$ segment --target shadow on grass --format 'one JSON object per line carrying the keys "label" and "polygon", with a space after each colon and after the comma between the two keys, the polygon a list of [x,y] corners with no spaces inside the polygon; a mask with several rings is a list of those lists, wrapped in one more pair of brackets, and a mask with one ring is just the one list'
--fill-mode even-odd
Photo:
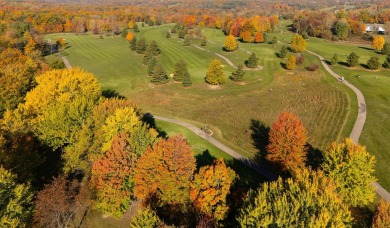
{"label": "shadow on grass", "polygon": [[365,50],[367,50],[372,51],[373,49],[368,47],[360,46],[358,47]]}
{"label": "shadow on grass", "polygon": [[338,63],[342,66],[349,67],[348,63],[347,62],[343,62],[341,61]]}
{"label": "shadow on grass", "polygon": [[142,119],[143,122],[147,123],[150,127],[155,129],[158,133],[158,136],[163,138],[167,138],[167,133],[162,129],[158,127],[157,128],[156,122],[154,116],[150,113],[144,113]]}
{"label": "shadow on grass", "polygon": [[116,91],[112,89],[106,89],[102,91],[102,96],[106,98],[114,98],[125,99],[125,97]]}

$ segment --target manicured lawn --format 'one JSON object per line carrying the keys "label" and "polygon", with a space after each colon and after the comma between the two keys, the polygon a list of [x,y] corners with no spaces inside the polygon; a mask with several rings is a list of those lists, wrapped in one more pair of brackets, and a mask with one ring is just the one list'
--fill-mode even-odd
{"label": "manicured lawn", "polygon": [[[239,44],[239,50],[229,53],[222,50],[223,44],[226,38],[220,30],[201,28],[209,40],[205,51],[193,46],[185,47],[174,33],[170,39],[165,38],[166,32],[174,25],[165,25],[158,27],[143,27],[137,37],[144,37],[149,41],[153,39],[158,42],[162,52],[158,59],[164,66],[170,75],[173,71],[173,66],[180,58],[187,62],[193,83],[191,87],[186,89],[177,83],[171,82],[167,84],[156,86],[149,83],[150,78],[146,76],[146,66],[142,66],[142,56],[130,51],[125,40],[118,36],[101,39],[96,35],[50,35],[46,38],[55,39],[60,36],[66,39],[70,47],[63,52],[73,66],[80,66],[95,74],[104,88],[113,89],[135,101],[145,110],[156,114],[188,120],[199,126],[209,126],[214,132],[214,136],[234,149],[249,157],[254,156],[264,146],[254,147],[254,141],[265,141],[260,136],[252,137],[264,133],[253,131],[257,121],[266,126],[270,126],[282,111],[291,111],[300,116],[309,133],[309,142],[314,148],[325,149],[330,142],[345,137],[352,127],[348,118],[354,111],[348,91],[339,82],[321,71],[311,72],[304,70],[304,66],[313,63],[319,64],[318,60],[305,53],[305,64],[299,67],[297,71],[290,72],[282,68],[282,63],[286,61],[278,58],[275,53],[280,50],[281,45],[259,44]],[[228,80],[221,88],[213,88],[207,85],[204,80],[208,65],[212,59],[218,58],[222,62],[225,75],[229,76],[234,69],[222,59],[212,53],[216,52],[227,57],[236,65],[241,64],[249,57],[248,51],[253,52],[260,58],[259,63],[264,69],[260,71],[246,71],[245,80],[246,84],[240,85]],[[193,44],[200,45],[200,40],[194,40]]]}

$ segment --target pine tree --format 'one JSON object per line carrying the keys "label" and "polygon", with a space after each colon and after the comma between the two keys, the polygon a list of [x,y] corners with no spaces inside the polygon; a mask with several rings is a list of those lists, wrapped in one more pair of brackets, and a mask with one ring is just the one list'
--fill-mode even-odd
{"label": "pine tree", "polygon": [[136,52],[139,54],[144,54],[147,49],[147,44],[145,38],[141,38],[141,39],[137,41],[136,46]]}
{"label": "pine tree", "polygon": [[379,58],[375,56],[371,57],[367,62],[367,65],[369,69],[374,70],[375,70],[379,69],[380,65]]}
{"label": "pine tree", "polygon": [[336,65],[339,61],[337,53],[335,53],[332,58],[330,62],[332,66],[333,65]]}
{"label": "pine tree", "polygon": [[359,56],[354,52],[352,52],[347,58],[347,65],[350,67],[354,67],[358,65],[359,63]]}
{"label": "pine tree", "polygon": [[183,79],[183,84],[182,82],[183,87],[188,87],[192,85],[192,83],[189,72],[187,72],[189,71],[185,72]]}
{"label": "pine tree", "polygon": [[256,55],[253,51],[252,53],[248,59],[247,61],[246,59],[246,66],[249,68],[257,68],[257,66],[259,58],[258,59]]}
{"label": "pine tree", "polygon": [[383,67],[387,69],[390,69],[390,53],[386,58],[383,64]]}
{"label": "pine tree", "polygon": [[175,64],[174,75],[173,79],[178,82],[182,82],[186,73],[188,73],[187,66],[187,65],[182,59]]}
{"label": "pine tree", "polygon": [[147,72],[149,76],[152,76],[154,71],[155,66],[158,65],[157,59],[154,57],[153,57],[148,61],[148,65]]}
{"label": "pine tree", "polygon": [[138,27],[137,23],[135,23],[133,29],[134,32],[139,32],[140,31]]}
{"label": "pine tree", "polygon": [[243,76],[245,75],[245,71],[243,71],[243,66],[241,63],[239,66],[238,64],[237,70],[233,72],[232,73],[230,77],[233,81],[239,82],[243,81]]}
{"label": "pine tree", "polygon": [[171,38],[171,33],[168,31],[167,30],[166,37],[167,38]]}
{"label": "pine tree", "polygon": [[143,59],[143,64],[147,64],[150,59],[154,56],[156,56],[160,54],[160,50],[156,41],[154,39],[148,46]]}
{"label": "pine tree", "polygon": [[218,59],[214,59],[210,64],[208,68],[208,70],[206,74],[205,81],[210,84],[215,85],[220,85],[224,83],[226,79],[224,73],[222,69],[221,63]]}
{"label": "pine tree", "polygon": [[155,84],[162,84],[167,83],[169,79],[168,78],[167,74],[164,68],[161,64],[157,64],[154,68],[154,73],[153,71],[151,82]]}
{"label": "pine tree", "polygon": [[191,44],[191,40],[189,36],[187,35],[186,34],[183,45],[186,46],[190,46]]}
{"label": "pine tree", "polygon": [[225,50],[230,51],[228,52],[234,51],[237,47],[237,41],[236,41],[234,36],[232,35],[228,35],[225,42],[224,46]]}
{"label": "pine tree", "polygon": [[286,57],[288,52],[287,47],[286,45],[283,45],[280,52],[279,57],[281,58],[285,58]]}
{"label": "pine tree", "polygon": [[135,36],[130,42],[130,50],[135,51],[137,46],[137,39]]}
{"label": "pine tree", "polygon": [[386,42],[383,47],[381,51],[382,54],[385,55],[390,55],[390,43]]}

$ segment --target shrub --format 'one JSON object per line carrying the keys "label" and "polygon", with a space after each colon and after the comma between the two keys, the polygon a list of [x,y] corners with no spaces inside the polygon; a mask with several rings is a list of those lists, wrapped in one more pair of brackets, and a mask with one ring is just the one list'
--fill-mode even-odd
{"label": "shrub", "polygon": [[307,70],[310,71],[315,71],[319,69],[319,66],[318,65],[313,63],[313,64],[310,65],[304,68]]}
{"label": "shrub", "polygon": [[375,56],[376,57],[371,57],[367,62],[367,67],[372,70],[374,70],[379,69],[380,65],[379,58]]}

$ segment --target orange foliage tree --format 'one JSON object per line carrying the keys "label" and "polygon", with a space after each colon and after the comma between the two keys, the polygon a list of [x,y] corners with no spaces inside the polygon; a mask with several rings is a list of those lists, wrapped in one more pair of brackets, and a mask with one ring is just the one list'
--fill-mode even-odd
{"label": "orange foliage tree", "polygon": [[126,40],[130,42],[131,41],[133,40],[134,36],[135,35],[131,32],[128,32],[126,36]]}
{"label": "orange foliage tree", "polygon": [[381,228],[390,227],[390,203],[383,200],[382,200],[378,203],[374,216],[372,226],[372,228]]}
{"label": "orange foliage tree", "polygon": [[262,33],[261,32],[257,32],[259,33],[256,33],[254,40],[255,43],[260,43],[264,42],[264,38]]}
{"label": "orange foliage tree", "polygon": [[383,47],[385,43],[385,38],[384,40],[383,36],[377,36],[373,39],[371,47],[376,50],[378,51],[382,50]]}
{"label": "orange foliage tree", "polygon": [[137,159],[137,155],[130,150],[130,146],[128,141],[128,137],[125,133],[121,133],[114,137],[111,145],[111,149],[107,151],[104,155],[93,164],[92,171],[91,184],[96,190],[96,194],[95,207],[104,213],[108,213],[115,218],[119,218],[127,209],[130,204],[130,201],[133,196],[133,189],[134,185],[133,178],[135,163]]}
{"label": "orange foliage tree", "polygon": [[209,166],[202,167],[199,171],[199,173],[194,176],[194,179],[191,183],[190,198],[196,208],[203,214],[216,220],[223,220],[229,208],[226,204],[226,197],[230,190],[231,185],[235,179],[236,175],[234,171],[225,165],[223,159],[219,159],[215,160],[213,165]]}
{"label": "orange foliage tree", "polygon": [[178,135],[167,139],[162,139],[151,147],[148,148],[138,161],[135,172],[134,180],[135,182],[135,196],[143,200],[147,200],[151,197],[157,197],[160,201],[160,205],[175,204],[185,204],[189,199],[190,179],[196,167],[196,161],[193,155],[193,152],[190,146],[182,136]]}
{"label": "orange foliage tree", "polygon": [[250,30],[243,30],[245,31],[241,31],[240,34],[240,38],[241,38],[243,42],[252,42],[252,35]]}
{"label": "orange foliage tree", "polygon": [[306,152],[307,135],[306,130],[299,118],[295,114],[288,112],[283,112],[279,117],[277,121],[273,124],[271,130],[269,134],[269,140],[270,142],[267,148],[268,149],[267,160],[274,162],[279,165],[283,169],[291,172],[305,166],[304,165],[306,158],[307,150]]}

